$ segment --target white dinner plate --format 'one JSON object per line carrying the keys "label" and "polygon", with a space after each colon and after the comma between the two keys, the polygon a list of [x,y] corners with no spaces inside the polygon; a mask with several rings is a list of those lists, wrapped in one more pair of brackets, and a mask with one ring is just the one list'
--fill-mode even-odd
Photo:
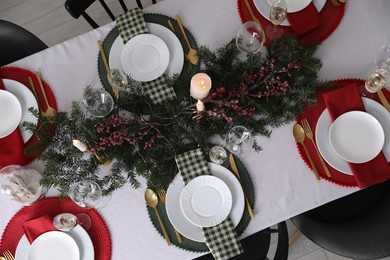
{"label": "white dinner plate", "polygon": [[[333,150],[330,144],[329,137],[329,131],[332,121],[327,109],[325,109],[322,113],[318,120],[315,132],[315,136],[318,149],[325,161],[335,169],[345,174],[352,175],[351,169],[348,163],[344,160],[339,157]],[[371,99],[362,97],[362,100],[366,111],[377,119],[381,124],[385,132],[385,143],[382,150],[384,154],[388,161],[390,161],[390,114],[382,105],[375,101]]]}
{"label": "white dinner plate", "polygon": [[162,39],[152,34],[140,34],[130,39],[125,45],[122,50],[121,57],[121,63],[124,71],[137,81],[150,81],[160,77],[164,73],[168,66],[170,56],[168,47]]}
{"label": "white dinner plate", "polygon": [[183,212],[187,219],[195,225],[202,227],[210,227],[218,225],[229,215],[232,205],[232,195],[227,185],[217,177],[209,175],[203,175],[205,176],[200,176],[193,179],[186,185],[182,191],[180,201]]}
{"label": "white dinner plate", "polygon": [[21,135],[25,144],[31,137],[32,133],[28,131],[24,128],[21,125],[24,121],[37,124],[39,119],[32,114],[27,110],[31,107],[38,110],[38,104],[36,99],[30,89],[21,83],[17,81],[8,79],[2,79],[6,90],[10,92],[15,95],[18,99],[21,105],[22,110],[22,114],[20,122],[20,129]]}
{"label": "white dinner plate", "polygon": [[365,163],[375,158],[381,151],[385,141],[384,131],[379,121],[368,113],[360,111],[350,111],[339,116],[332,124],[329,133],[330,142],[333,149],[337,155],[346,161],[353,163]]}
{"label": "white dinner plate", "polygon": [[[253,0],[254,4],[257,9],[261,15],[270,21],[269,17],[271,4],[269,3],[274,0]],[[313,3],[318,11],[319,12],[322,10],[326,2],[326,0],[313,0]],[[291,1],[299,4],[296,6],[302,6],[305,4],[307,5],[303,6],[305,7],[312,1],[305,0],[299,1],[301,0],[286,0],[288,5],[289,5],[288,1]],[[286,18],[282,23],[281,25],[288,26],[290,26],[290,24]],[[293,12],[289,10],[288,10],[288,12]],[[303,3],[301,5],[300,1],[301,2]]]}
{"label": "white dinner plate", "polygon": [[18,126],[20,122],[22,115],[22,110],[21,105],[17,97],[13,94],[5,90],[1,89],[0,90],[0,138],[6,137],[14,131]]}
{"label": "white dinner plate", "polygon": [[58,231],[51,231],[43,234],[36,238],[31,245],[29,250],[27,259],[30,260],[79,260],[80,256],[79,249],[77,243],[73,239],[73,238],[65,233]]}
{"label": "white dinner plate", "polygon": [[[172,31],[165,27],[159,24],[153,23],[146,23],[150,33],[157,36],[163,40],[167,45],[169,50],[170,58],[169,64],[166,70],[167,76],[172,76],[175,74],[180,74],[182,70],[184,63],[184,52],[181,43],[177,37]],[[124,45],[123,41],[119,35],[114,41],[111,47],[109,54],[109,64],[110,68],[115,69],[123,69],[122,67],[120,58],[122,49],[123,49]]]}
{"label": "white dinner plate", "polygon": [[[74,229],[65,233],[72,237],[77,244],[79,248],[80,256],[80,260],[94,260],[95,256],[94,255],[94,248],[91,239],[86,231],[81,226],[77,225]],[[28,241],[25,235],[23,235],[18,244],[16,250],[15,256],[16,260],[27,260],[29,249],[31,246]]]}
{"label": "white dinner plate", "polygon": [[[166,210],[171,223],[182,235],[194,241],[203,242],[205,241],[200,227],[193,225],[184,215],[180,206],[180,194],[185,185],[179,172],[168,188],[166,196]],[[241,220],[244,210],[245,203],[244,198],[244,194],[241,186],[234,174],[227,169],[217,164],[209,163],[209,168],[213,176],[216,176],[226,183],[231,192],[233,201],[231,211],[229,215],[234,225],[237,226]]]}

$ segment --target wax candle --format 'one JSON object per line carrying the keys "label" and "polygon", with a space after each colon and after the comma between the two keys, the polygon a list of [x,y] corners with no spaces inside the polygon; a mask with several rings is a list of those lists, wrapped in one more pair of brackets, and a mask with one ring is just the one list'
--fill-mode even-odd
{"label": "wax candle", "polygon": [[205,107],[203,102],[200,100],[198,100],[198,102],[196,104],[197,111],[200,112],[204,111]]}
{"label": "wax candle", "polygon": [[73,145],[81,151],[84,152],[88,149],[87,145],[76,139],[73,140]]}
{"label": "wax candle", "polygon": [[190,92],[191,96],[195,99],[200,100],[204,98],[208,95],[212,85],[211,79],[207,74],[203,73],[197,73],[192,77],[190,85]]}

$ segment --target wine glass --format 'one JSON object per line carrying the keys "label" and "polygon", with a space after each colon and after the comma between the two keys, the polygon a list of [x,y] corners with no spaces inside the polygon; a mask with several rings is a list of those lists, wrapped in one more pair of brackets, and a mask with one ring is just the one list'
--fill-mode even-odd
{"label": "wine glass", "polygon": [[258,24],[252,21],[247,21],[242,25],[237,34],[235,39],[237,48],[242,51],[249,54],[253,54],[259,51],[262,47],[265,40],[263,36],[263,32],[262,30]]}
{"label": "wine glass", "polygon": [[375,93],[379,91],[381,88],[385,86],[387,81],[389,77],[389,74],[387,70],[383,69],[376,69],[368,78],[365,82],[365,87],[367,91],[371,93]]}
{"label": "wine glass", "polygon": [[110,85],[114,88],[120,91],[126,91],[126,89],[128,86],[128,76],[123,70],[117,69],[110,69],[108,73],[107,74],[107,78]]}
{"label": "wine glass", "polygon": [[375,62],[376,68],[381,69],[383,69],[389,71],[390,69],[390,45],[384,45],[380,50],[378,54],[377,54],[375,58]]}
{"label": "wine glass", "polygon": [[223,147],[219,146],[213,146],[210,150],[209,155],[209,159],[210,157],[211,162],[219,164],[223,164],[226,160],[227,159],[227,155],[226,151]]}
{"label": "wine glass", "polygon": [[241,154],[245,153],[249,151],[253,144],[253,137],[251,133],[246,127],[238,125],[231,128],[228,133],[226,137],[226,142],[227,148],[231,153],[236,154]]}
{"label": "wine glass", "polygon": [[273,25],[268,25],[266,31],[267,29],[267,36],[271,39],[276,39],[282,36],[284,31],[282,27],[278,25],[280,25],[286,19],[287,9],[287,4],[285,0],[276,0],[272,5],[270,9],[270,11],[269,18]]}
{"label": "wine glass", "polygon": [[96,182],[88,180],[84,180],[75,183],[71,185],[69,192],[70,197],[75,203],[81,207],[88,208],[93,208],[97,206],[100,201],[102,197],[102,192],[101,188]]}
{"label": "wine glass", "polygon": [[94,88],[90,86],[89,86],[84,90],[83,97],[83,102],[86,108],[93,116],[98,117],[104,117],[109,114],[112,110],[114,106],[114,101],[112,97],[108,92],[103,89],[98,88]]}

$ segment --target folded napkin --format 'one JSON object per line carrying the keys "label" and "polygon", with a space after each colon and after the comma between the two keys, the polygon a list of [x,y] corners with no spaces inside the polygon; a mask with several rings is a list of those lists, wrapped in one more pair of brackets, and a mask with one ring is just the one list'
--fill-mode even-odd
{"label": "folded napkin", "polygon": [[[139,8],[134,8],[116,18],[116,26],[122,39],[125,45],[132,37],[139,35],[137,34],[149,33],[146,23],[143,16],[142,10]],[[153,103],[157,104],[175,99],[176,95],[173,88],[169,87],[167,84],[167,77],[164,72],[164,74],[158,78],[151,81],[141,82],[142,87],[145,92],[151,99]]]}
{"label": "folded napkin", "polygon": [[[243,249],[230,217],[227,217],[224,221],[217,225],[212,227],[206,227],[202,228],[206,243],[215,259],[218,260],[227,259],[240,254],[243,253]],[[186,184],[194,178],[203,175],[209,175],[210,173],[207,162],[204,158],[201,149],[195,149],[176,156],[175,159],[183,180],[185,184]]]}
{"label": "folded napkin", "polygon": [[[24,142],[21,135],[19,127],[17,127],[11,134],[7,136],[0,139],[0,169],[8,165],[15,164],[23,164],[25,159],[24,150]],[[0,77],[0,89],[5,89],[3,82]]]}
{"label": "folded napkin", "polygon": [[[324,99],[329,113],[333,121],[339,116],[350,111],[365,111],[364,105],[361,98],[360,93],[356,84],[351,84],[344,87],[325,93],[324,94]],[[358,186],[361,188],[367,187],[390,179],[390,167],[382,151],[374,159],[368,162],[360,164],[349,163]]]}
{"label": "folded napkin", "polygon": [[27,238],[30,243],[30,244],[38,237],[42,234],[50,231],[54,231],[57,230],[54,226],[52,217],[48,215],[45,215],[38,218],[26,221],[23,225],[22,227]]}
{"label": "folded napkin", "polygon": [[320,21],[320,16],[316,8],[313,3],[312,1],[309,5],[302,10],[292,13],[287,13],[287,15],[286,16],[292,28],[295,32],[299,36],[304,34],[312,30],[320,25],[321,19]]}

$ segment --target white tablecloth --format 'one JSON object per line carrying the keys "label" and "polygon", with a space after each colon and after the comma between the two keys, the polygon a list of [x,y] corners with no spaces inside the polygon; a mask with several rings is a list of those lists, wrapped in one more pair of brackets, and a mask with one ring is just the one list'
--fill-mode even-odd
{"label": "white tablecloth", "polygon": [[[292,123],[273,130],[271,138],[256,137],[264,151],[257,153],[252,151],[249,156],[242,158],[252,177],[256,192],[255,217],[244,233],[244,237],[298,214],[335,199],[354,192],[357,188],[347,188],[335,185],[323,180],[318,181],[303,162],[298,154],[292,133]],[[324,63],[319,76],[325,80],[345,78],[366,78],[366,67],[374,60],[382,45],[390,42],[390,17],[387,12],[390,8],[390,1],[382,0],[372,1],[354,0],[348,2],[345,14],[338,28],[322,45],[317,54]],[[115,24],[111,23],[12,64],[33,71],[40,71],[44,79],[51,87],[57,100],[59,111],[70,111],[71,100],[80,100],[83,89],[90,84],[101,86],[97,72],[98,39],[102,40]],[[142,188],[134,189],[127,185],[114,193],[111,202],[100,211],[110,230],[113,246],[112,259],[190,259],[200,255],[172,246],[168,247],[165,241],[154,229],[148,217],[144,200],[144,183]],[[184,25],[190,29],[199,45],[206,45],[213,50],[233,39],[241,24],[236,6],[236,0],[165,0],[159,4],[146,8],[143,12],[165,14],[170,16],[179,15]],[[0,197],[0,230],[4,230],[7,223],[20,207],[13,202]],[[43,164],[35,161],[29,166],[42,171]],[[55,191],[49,193],[54,196]]]}

